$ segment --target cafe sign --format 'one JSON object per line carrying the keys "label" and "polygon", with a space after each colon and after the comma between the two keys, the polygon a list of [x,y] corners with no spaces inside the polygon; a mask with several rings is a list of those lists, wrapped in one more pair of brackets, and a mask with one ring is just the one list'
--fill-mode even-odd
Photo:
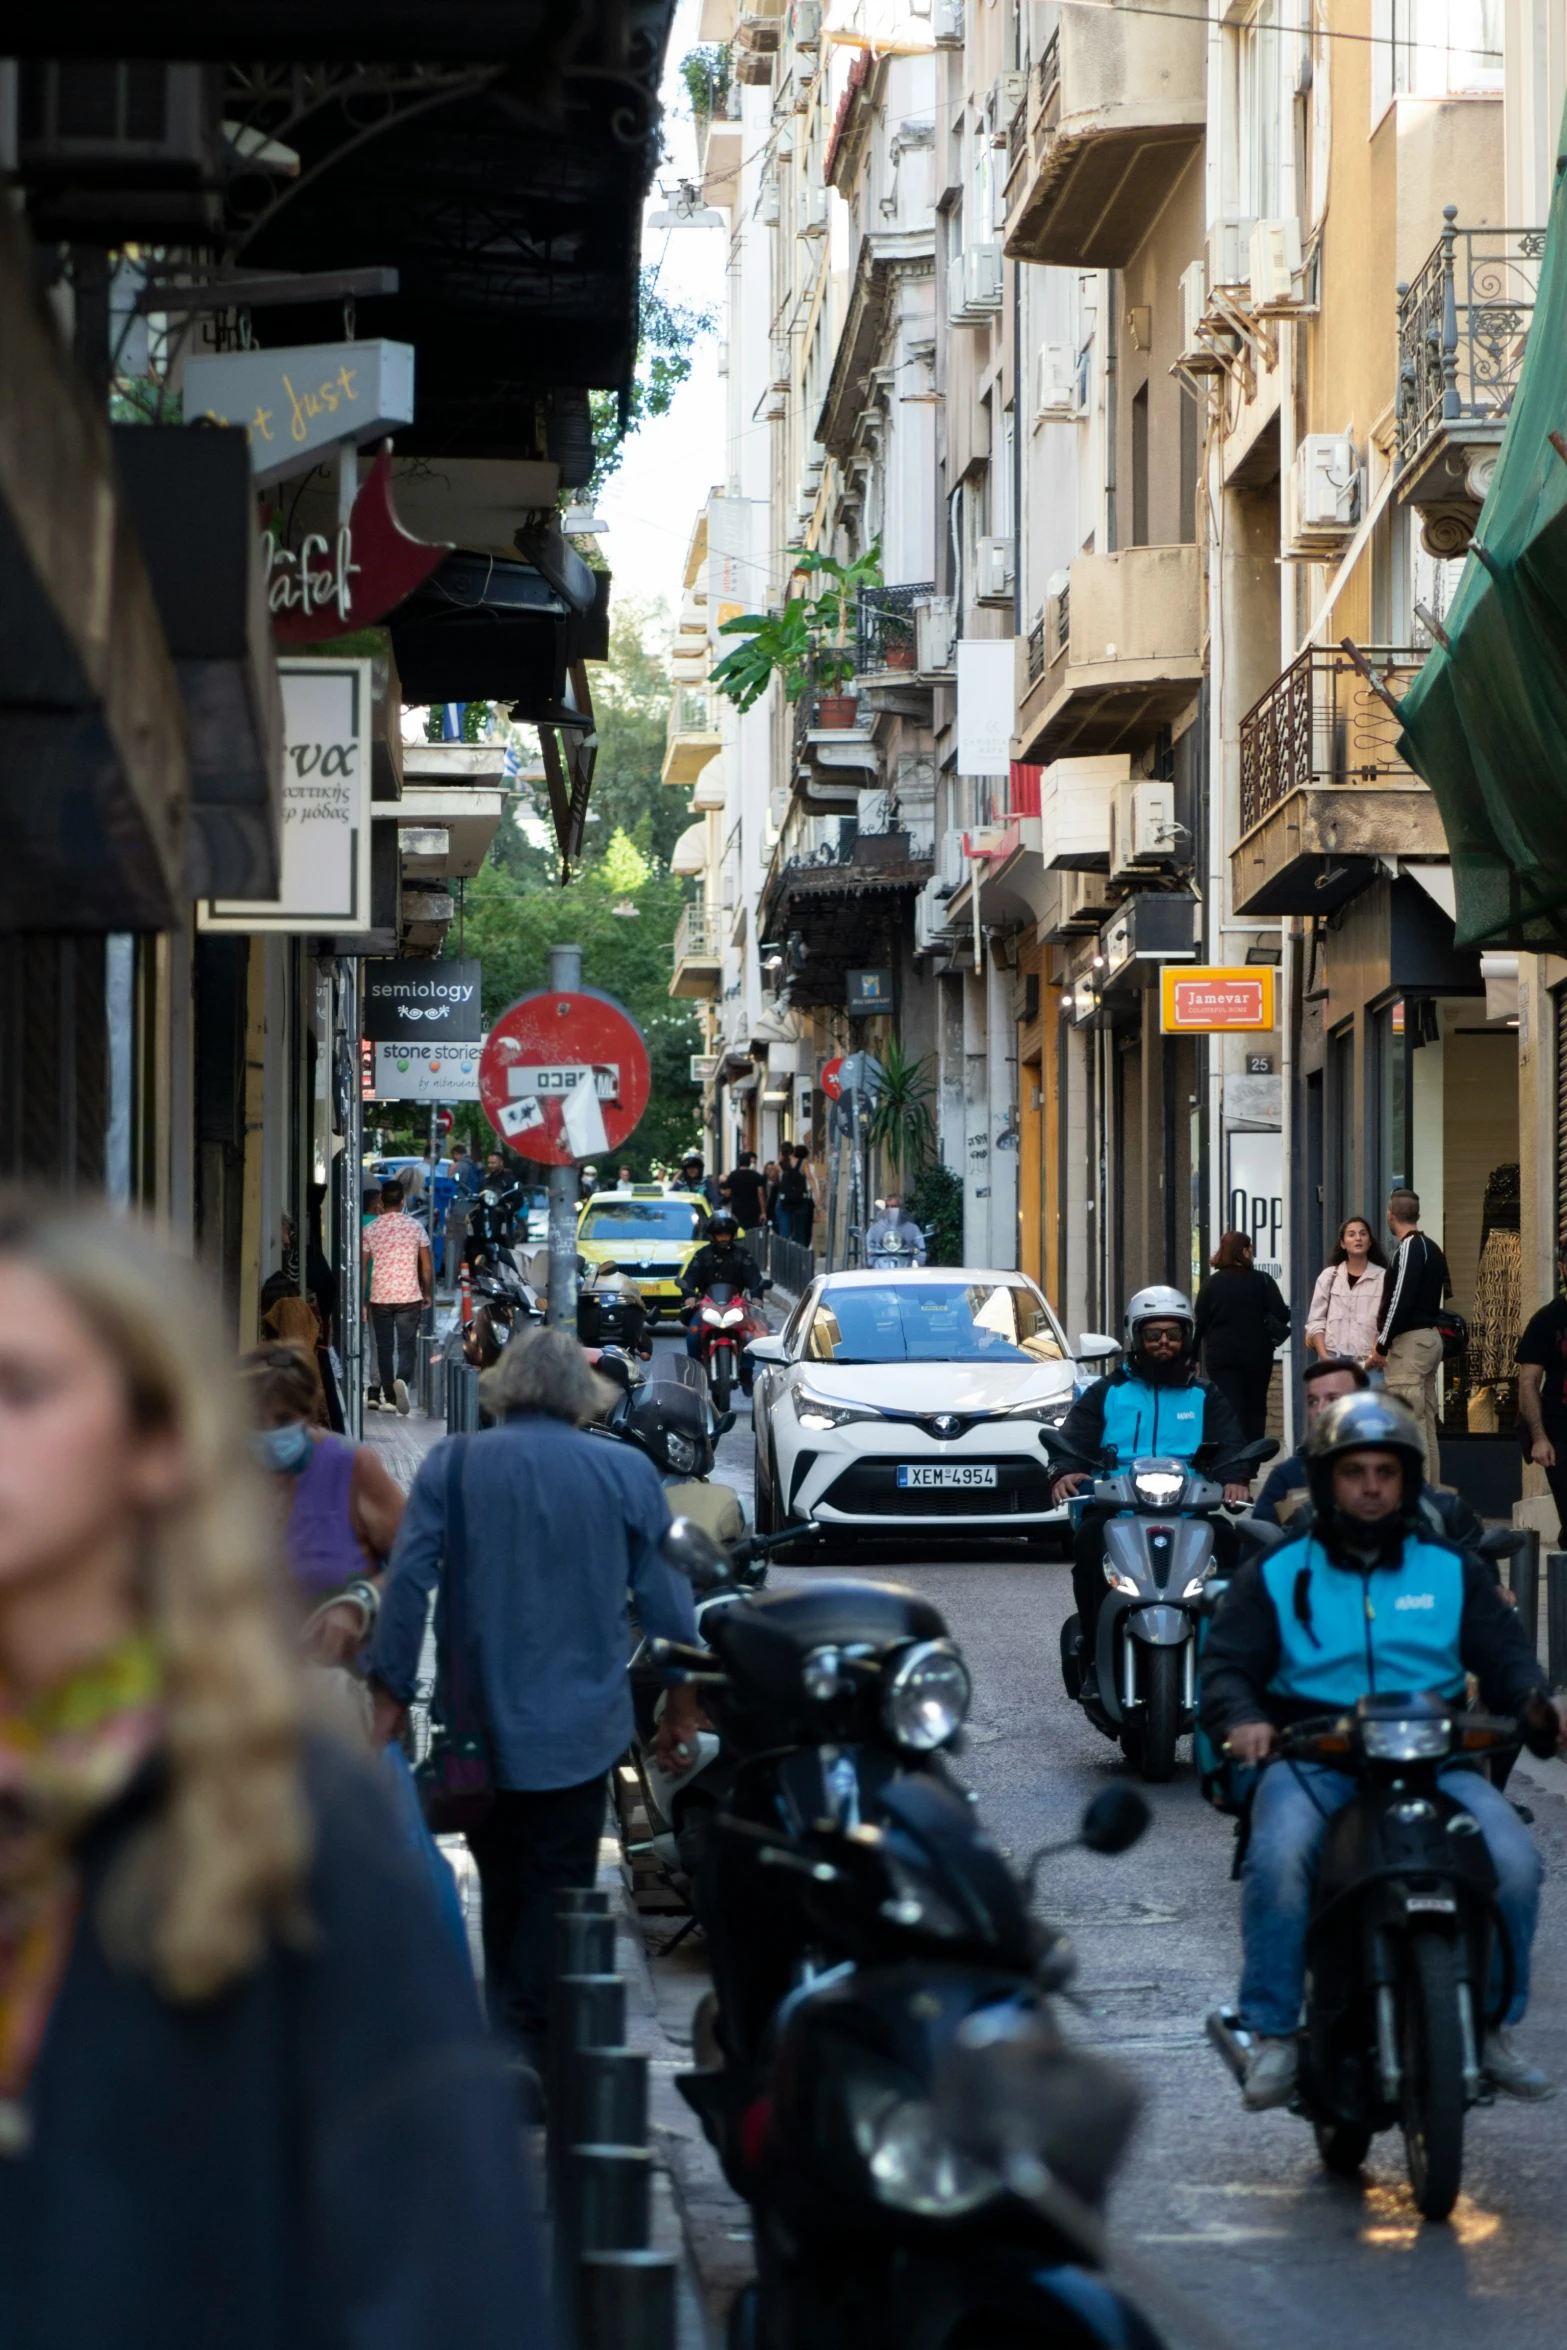
{"label": "cafe sign", "polygon": [[245,350],[187,358],[183,380],[183,413],[187,423],[205,419],[246,429],[254,478],[258,487],[310,468],[339,442],[368,442],[412,421],[414,413],[414,347],[402,342],[371,340],[263,351]]}
{"label": "cafe sign", "polygon": [[286,643],[320,641],[371,625],[400,604],[431,576],[451,550],[448,545],[419,541],[405,532],[393,508],[389,442],[378,454],[354,501],[350,519],[330,536],[308,531],[296,547],[281,543],[275,522],[265,535],[268,604],[275,638]]}
{"label": "cafe sign", "polygon": [[1276,1026],[1275,997],[1276,968],[1268,964],[1226,968],[1165,965],[1161,971],[1161,1028],[1164,1035],[1270,1031]]}

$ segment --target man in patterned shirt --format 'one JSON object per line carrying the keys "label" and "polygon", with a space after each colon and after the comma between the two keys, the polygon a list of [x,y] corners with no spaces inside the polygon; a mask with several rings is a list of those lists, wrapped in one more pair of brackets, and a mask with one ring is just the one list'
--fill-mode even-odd
{"label": "man in patterned shirt", "polygon": [[367,1397],[369,1408],[409,1413],[408,1378],[413,1375],[422,1307],[432,1296],[432,1267],[428,1236],[423,1226],[404,1211],[402,1184],[393,1178],[381,1186],[381,1213],[362,1232],[362,1245],[369,1272],[369,1308],[376,1349],[379,1389],[372,1384]]}

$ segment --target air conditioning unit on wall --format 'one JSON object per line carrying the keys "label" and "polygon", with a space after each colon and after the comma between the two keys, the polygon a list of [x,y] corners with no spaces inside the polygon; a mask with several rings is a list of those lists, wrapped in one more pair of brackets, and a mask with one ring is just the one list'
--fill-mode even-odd
{"label": "air conditioning unit on wall", "polygon": [[925,677],[951,674],[954,667],[954,612],[952,598],[941,597],[922,600],[914,608],[917,672]]}
{"label": "air conditioning unit on wall", "polygon": [[1207,309],[1208,285],[1207,267],[1205,261],[1197,260],[1181,273],[1178,284],[1181,334],[1180,349],[1183,362],[1202,355],[1201,332]]}
{"label": "air conditioning unit on wall", "polygon": [[1291,219],[1260,219],[1253,223],[1250,241],[1250,282],[1252,302],[1258,310],[1299,305],[1300,297],[1295,283],[1303,267],[1299,220]]}
{"label": "air conditioning unit on wall", "polygon": [[825,235],[828,223],[828,192],[825,186],[808,182],[799,188],[797,202],[797,233],[803,237],[813,238]]}
{"label": "air conditioning unit on wall", "polygon": [[961,49],[965,41],[965,0],[930,0],[930,16],[935,47]]}
{"label": "air conditioning unit on wall", "polygon": [[949,282],[949,315],[952,323],[983,324],[1002,309],[1003,301],[1003,275],[1002,248],[998,241],[968,245],[952,270]]}
{"label": "air conditioning unit on wall", "polygon": [[976,599],[981,602],[1013,602],[1015,563],[1015,541],[1009,537],[984,537],[978,542],[976,568]]}
{"label": "air conditioning unit on wall", "polygon": [[1360,515],[1361,469],[1353,437],[1348,433],[1305,435],[1297,446],[1290,481],[1290,533],[1297,550],[1333,552],[1352,534]]}
{"label": "air conditioning unit on wall", "polygon": [[1045,344],[1039,349],[1037,366],[1036,419],[1074,419],[1078,412],[1077,389],[1077,371],[1074,356],[1068,346],[1060,344]]}
{"label": "air conditioning unit on wall", "polygon": [[1136,873],[1176,862],[1181,836],[1176,827],[1174,811],[1174,788],[1172,782],[1140,780],[1117,785],[1110,806],[1110,871],[1113,876],[1134,877]]}
{"label": "air conditioning unit on wall", "polygon": [[1251,237],[1254,221],[1251,216],[1220,216],[1212,222],[1208,236],[1207,258],[1208,284],[1213,287],[1219,286],[1249,288],[1251,268]]}

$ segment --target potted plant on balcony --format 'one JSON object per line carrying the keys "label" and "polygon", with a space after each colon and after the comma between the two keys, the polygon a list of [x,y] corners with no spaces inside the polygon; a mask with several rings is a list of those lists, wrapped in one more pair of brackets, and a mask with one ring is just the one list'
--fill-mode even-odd
{"label": "potted plant on balcony", "polygon": [[849,641],[849,620],[862,590],[881,585],[879,543],[873,546],[849,564],[814,550],[803,552],[795,566],[795,575],[823,583],[817,595],[791,597],[778,613],[741,615],[721,625],[720,633],[740,640],[711,672],[711,682],[743,712],[751,708],[776,675],[790,704],[808,692],[814,697],[813,722],[824,728],[848,728],[857,721],[858,698],[842,690],[855,671],[855,652]]}
{"label": "potted plant on balcony", "polygon": [[900,612],[889,612],[884,618],[882,640],[883,661],[887,671],[912,672],[916,669],[916,643],[913,625],[909,616]]}

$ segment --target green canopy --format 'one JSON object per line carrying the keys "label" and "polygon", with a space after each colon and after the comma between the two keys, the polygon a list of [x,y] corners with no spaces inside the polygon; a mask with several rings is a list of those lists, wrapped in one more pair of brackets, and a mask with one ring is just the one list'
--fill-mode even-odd
{"label": "green canopy", "polygon": [[1399,705],[1401,754],[1429,785],[1441,810],[1456,881],[1456,941],[1462,946],[1567,950],[1567,395],[1562,364],[1567,338],[1567,160],[1559,157],[1546,244],[1529,341],[1493,482],[1479,518],[1467,567],[1446,623],[1446,643],[1435,648]]}

